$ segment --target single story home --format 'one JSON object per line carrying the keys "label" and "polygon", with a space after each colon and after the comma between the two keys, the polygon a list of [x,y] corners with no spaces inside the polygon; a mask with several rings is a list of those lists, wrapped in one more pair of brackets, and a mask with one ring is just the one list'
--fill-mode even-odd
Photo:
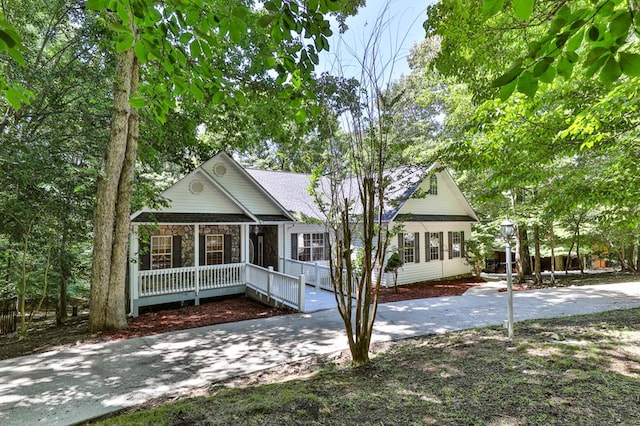
{"label": "single story home", "polygon": [[[225,152],[220,152],[163,192],[164,207],[142,209],[132,214],[129,273],[131,313],[136,316],[140,307],[176,301],[190,300],[246,292],[302,310],[305,283],[331,290],[328,266],[330,233],[322,223],[322,216],[308,189],[311,183],[309,175],[286,172],[246,169]],[[402,231],[393,242],[391,252],[398,251],[405,263],[398,275],[398,284],[405,284],[471,274],[471,267],[465,262],[464,241],[470,236],[472,223],[477,221],[477,217],[447,171],[434,167],[428,170],[406,173],[403,187],[394,194],[395,202],[385,213],[384,220],[402,224]],[[392,284],[394,279],[383,277],[383,282]]]}

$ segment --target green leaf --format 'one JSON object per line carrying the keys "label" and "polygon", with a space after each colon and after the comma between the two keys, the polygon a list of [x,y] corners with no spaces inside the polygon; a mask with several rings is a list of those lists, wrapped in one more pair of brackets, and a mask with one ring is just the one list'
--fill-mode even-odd
{"label": "green leaf", "polygon": [[533,71],[533,76],[537,78],[546,72],[550,65],[554,60],[554,59],[550,57],[546,57],[544,58],[543,58],[534,66]]}
{"label": "green leaf", "polygon": [[615,59],[614,55],[610,55],[601,70],[599,77],[600,81],[607,85],[612,83],[616,81],[621,76],[622,72],[619,64]]}
{"label": "green leaf", "polygon": [[306,120],[307,116],[306,111],[303,109],[301,109],[297,111],[295,115],[295,120],[298,124],[302,123]]}
{"label": "green leaf", "polygon": [[619,54],[620,66],[623,73],[628,76],[633,77],[640,77],[640,54],[620,52]]}
{"label": "green leaf", "polygon": [[546,70],[547,71],[538,77],[539,81],[550,84],[553,83],[554,80],[556,76],[556,70],[554,67],[550,67]]}
{"label": "green leaf", "polygon": [[531,72],[525,70],[518,79],[517,86],[517,90],[522,93],[526,95],[530,98],[534,97],[538,87],[538,81],[533,77]]}
{"label": "green leaf", "polygon": [[569,51],[575,51],[581,46],[584,36],[584,29],[582,29],[579,31],[571,37],[566,45],[566,50]]}
{"label": "green leaf", "polygon": [[523,68],[520,66],[523,61],[519,60],[512,65],[510,69],[503,74],[492,82],[492,87],[500,87],[506,85],[514,80],[523,72]]}
{"label": "green leaf", "polygon": [[485,0],[482,7],[482,15],[485,19],[493,16],[497,14],[497,13],[501,11],[504,5],[504,0]]}
{"label": "green leaf", "polygon": [[102,11],[106,10],[109,4],[109,0],[87,0],[86,5],[86,9],[97,11]]}
{"label": "green leaf", "polygon": [[516,17],[522,20],[528,20],[532,14],[533,10],[534,0],[513,0],[513,5],[514,13]]}
{"label": "green leaf", "polygon": [[16,110],[20,109],[23,98],[22,94],[17,90],[13,87],[11,87],[5,92],[5,96],[10,105]]}
{"label": "green leaf", "polygon": [[629,31],[632,22],[632,18],[630,12],[625,9],[615,18],[609,23],[609,30],[614,38],[619,36],[626,35]]}
{"label": "green leaf", "polygon": [[573,69],[573,64],[574,63],[570,62],[564,55],[559,58],[557,65],[557,74],[561,76],[566,80],[568,80],[571,76]]}
{"label": "green leaf", "polygon": [[319,3],[318,0],[308,0],[307,5],[307,12],[311,13],[316,11],[318,8]]}
{"label": "green leaf", "polygon": [[116,51],[119,53],[123,52],[133,47],[134,41],[134,36],[130,33],[121,33],[117,35],[116,46]]}
{"label": "green leaf", "polygon": [[142,65],[148,61],[148,51],[145,46],[141,39],[139,40],[135,43],[134,47],[134,51],[136,55],[136,56]]}
{"label": "green leaf", "polygon": [[135,108],[142,108],[146,105],[146,101],[144,97],[138,94],[134,95],[133,94],[129,100],[129,105]]}
{"label": "green leaf", "polygon": [[506,101],[509,98],[516,88],[517,80],[514,79],[513,81],[501,87],[499,96],[502,101]]}
{"label": "green leaf", "polygon": [[7,46],[10,49],[14,48],[17,45],[18,41],[13,38],[9,33],[4,31],[5,30],[0,29],[0,38]]}

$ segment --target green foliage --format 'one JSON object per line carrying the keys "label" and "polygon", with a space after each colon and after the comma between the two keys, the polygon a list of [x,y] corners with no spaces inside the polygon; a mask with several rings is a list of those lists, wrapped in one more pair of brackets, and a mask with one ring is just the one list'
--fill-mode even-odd
{"label": "green foliage", "polygon": [[404,263],[398,252],[393,252],[389,257],[385,266],[384,271],[385,273],[392,272],[396,273],[398,269],[402,267]]}
{"label": "green foliage", "polygon": [[[624,75],[635,79],[640,73],[640,55],[638,55],[638,42],[639,24],[632,4],[622,0],[601,0],[590,3],[579,1],[568,3],[544,16],[547,23],[547,32],[539,36],[528,44],[527,53],[521,56],[508,71],[493,81],[493,85],[497,87],[504,86],[517,78],[518,90],[530,96],[534,96],[537,90],[537,80],[552,82],[556,76],[561,76],[566,80],[572,77],[574,65],[579,64],[585,69],[588,77],[597,76],[602,83],[609,85],[620,79]],[[513,0],[512,5],[516,17],[527,22],[532,26],[537,26],[538,17],[532,19],[533,0]],[[497,8],[495,0],[485,0],[485,7]]]}

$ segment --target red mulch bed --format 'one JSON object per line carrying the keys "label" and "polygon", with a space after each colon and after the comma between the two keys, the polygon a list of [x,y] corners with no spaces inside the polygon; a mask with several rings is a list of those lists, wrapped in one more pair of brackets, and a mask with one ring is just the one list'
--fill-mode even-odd
{"label": "red mulch bed", "polygon": [[[290,314],[295,311],[285,308],[272,308],[244,296],[240,297],[219,298],[197,306],[186,306],[182,308],[161,310],[156,307],[150,312],[142,313],[139,317],[130,319],[126,329],[110,332],[102,335],[110,340],[117,340],[206,326],[218,324]],[[379,296],[379,303],[385,303],[397,301],[424,298],[450,296],[457,296],[463,294],[467,289],[484,283],[482,279],[470,278],[464,279],[436,282],[428,282],[412,284],[407,286],[399,286],[397,290],[393,288],[381,288]]]}

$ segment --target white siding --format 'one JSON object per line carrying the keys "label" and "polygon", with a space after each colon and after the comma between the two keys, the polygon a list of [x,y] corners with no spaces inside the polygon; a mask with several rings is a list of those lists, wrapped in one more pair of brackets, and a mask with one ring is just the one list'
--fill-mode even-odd
{"label": "white siding", "polygon": [[[400,209],[399,214],[409,214],[454,215],[469,215],[470,213],[465,207],[466,202],[460,194],[452,180],[446,172],[440,172],[436,174],[438,181],[438,191],[437,195],[426,194],[421,198],[412,198],[407,200]],[[419,188],[423,191],[418,191],[425,193],[429,191],[429,178],[427,177],[422,182]]]}
{"label": "white siding", "polygon": [[[243,213],[236,203],[231,200],[217,188],[209,179],[200,172],[197,172],[192,175],[187,176],[165,191],[163,195],[170,203],[170,206],[153,211],[177,213],[221,213],[232,214]],[[190,189],[190,185],[196,181],[202,184],[202,192],[198,193],[193,193]]]}
{"label": "white siding", "polygon": [[[283,213],[276,203],[265,194],[263,190],[256,185],[249,176],[241,172],[224,156],[218,155],[206,162],[202,167],[205,171],[248,210],[253,214],[258,215],[275,215]],[[226,173],[223,175],[216,174],[214,170],[219,163],[225,165]]]}
{"label": "white siding", "polygon": [[[414,283],[423,281],[438,280],[450,277],[472,273],[472,269],[466,262],[464,257],[451,259],[448,258],[448,232],[464,231],[464,235],[465,241],[471,238],[471,224],[462,222],[426,222],[416,223],[404,223],[404,233],[420,233],[419,241],[420,259],[420,263],[406,263],[398,272],[398,285]],[[426,250],[425,237],[426,232],[434,233],[439,232],[443,232],[444,255],[444,259],[425,261],[427,254]],[[390,248],[390,253],[398,250],[398,238],[396,237],[391,241]],[[387,281],[388,285],[393,285],[393,277],[389,273]]]}

